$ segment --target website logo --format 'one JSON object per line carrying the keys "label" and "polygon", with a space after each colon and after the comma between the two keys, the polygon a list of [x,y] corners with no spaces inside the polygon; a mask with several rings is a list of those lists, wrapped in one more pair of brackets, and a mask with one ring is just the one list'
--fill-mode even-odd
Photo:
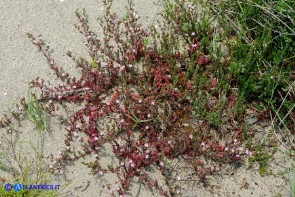
{"label": "website logo", "polygon": [[28,185],[17,183],[13,185],[9,183],[8,183],[4,185],[4,189],[7,191],[11,191],[13,188],[15,191],[26,190],[58,190],[60,189],[60,185],[58,184],[34,184]]}
{"label": "website logo", "polygon": [[14,185],[14,189],[17,191],[19,191],[23,189],[23,186],[20,184],[18,183]]}
{"label": "website logo", "polygon": [[7,184],[6,183],[4,187],[6,191],[11,191],[12,189],[12,184],[8,183]]}

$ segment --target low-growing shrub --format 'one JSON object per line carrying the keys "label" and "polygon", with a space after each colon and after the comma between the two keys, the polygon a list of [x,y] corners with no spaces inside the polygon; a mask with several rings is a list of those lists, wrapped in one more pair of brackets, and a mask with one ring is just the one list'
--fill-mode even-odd
{"label": "low-growing shrub", "polygon": [[[83,152],[75,153],[70,148],[62,152],[64,159],[75,160],[88,154],[96,154],[97,160],[93,163],[89,163],[94,173],[114,172],[118,174],[119,182],[116,190],[121,195],[126,194],[132,179],[136,176],[150,188],[156,188],[162,195],[167,196],[167,192],[162,189],[156,180],[151,179],[148,174],[148,166],[155,165],[163,172],[168,169],[164,164],[165,160],[182,157],[194,168],[201,180],[207,175],[215,172],[220,164],[240,160],[245,153],[238,140],[242,128],[234,122],[238,120],[243,123],[243,115],[237,113],[236,106],[238,98],[237,92],[231,84],[231,77],[227,67],[228,61],[217,59],[223,55],[216,41],[217,36],[211,26],[210,19],[203,14],[200,21],[193,18],[198,11],[179,0],[176,4],[165,1],[166,8],[163,17],[167,21],[158,32],[154,26],[149,32],[142,29],[138,22],[138,18],[129,3],[127,15],[122,19],[110,11],[112,1],[104,1],[106,8],[104,19],[100,21],[104,32],[102,42],[88,24],[88,17],[85,11],[76,13],[80,23],[76,27],[84,37],[84,41],[89,51],[90,59],[78,58],[70,52],[68,53],[82,73],[79,79],[72,77],[61,68],[57,66],[49,51],[48,47],[41,36],[35,37],[31,34],[27,34],[46,58],[50,67],[62,83],[55,87],[38,78],[31,83],[33,88],[39,88],[40,92],[39,101],[47,104],[47,111],[55,116],[59,103],[67,102],[72,103],[80,103],[84,106],[64,122],[67,132],[65,143],[69,148],[72,142],[78,140],[85,145]],[[103,169],[99,163],[99,155],[101,147],[108,142],[113,146],[113,152],[119,160],[118,165]],[[110,127],[103,128],[98,124],[99,120],[107,120],[111,117]],[[226,124],[232,125],[232,131],[220,129]],[[80,132],[87,134],[86,140],[77,137]],[[211,53],[213,48],[220,53]]]}
{"label": "low-growing shrub", "polygon": [[295,30],[295,24],[294,20],[295,16],[295,4],[293,1],[283,0],[270,1],[250,0],[243,1],[227,0],[211,4],[209,6],[215,15],[219,16],[219,21],[229,38],[229,51],[231,59],[230,67],[231,73],[237,78],[239,85],[239,96],[248,102],[255,101],[263,102],[272,112],[274,117],[278,117],[278,121],[294,133],[295,113],[294,115],[295,99],[294,87],[295,71]]}

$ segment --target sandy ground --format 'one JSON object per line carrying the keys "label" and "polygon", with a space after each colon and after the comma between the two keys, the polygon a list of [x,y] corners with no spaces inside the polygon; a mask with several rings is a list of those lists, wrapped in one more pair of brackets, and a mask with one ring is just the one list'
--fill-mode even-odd
{"label": "sandy ground", "polygon": [[[42,34],[44,39],[50,42],[51,46],[54,51],[53,56],[60,66],[62,66],[71,73],[78,75],[73,62],[65,54],[70,50],[75,54],[79,56],[87,57],[87,52],[82,41],[82,37],[75,28],[73,24],[77,22],[74,12],[78,9],[85,8],[91,19],[91,26],[97,28],[97,32],[101,32],[98,23],[94,20],[98,17],[102,16],[103,8],[102,0],[30,0],[26,1],[16,0],[1,0],[0,3],[0,43],[0,114],[3,114],[13,107],[15,102],[19,97],[27,94],[28,88],[28,82],[38,76],[54,81],[55,79],[44,58],[31,43],[26,34],[28,32],[33,33],[35,35]],[[195,181],[190,181],[174,183],[174,185],[179,187],[179,196],[225,196],[234,197],[239,196],[243,197],[251,196],[255,197],[266,196],[289,196],[289,190],[290,188],[288,180],[283,176],[269,175],[271,176],[260,176],[255,169],[249,169],[245,166],[237,170],[230,167],[223,173],[217,176],[209,177],[208,185],[203,185]],[[108,187],[114,188],[114,181],[116,177],[113,175],[94,176],[90,174],[90,170],[79,161],[70,165],[65,170],[64,175],[55,178],[54,183],[62,184],[66,181],[72,182],[65,191],[61,193],[61,196],[109,196]],[[135,0],[135,9],[141,17],[141,21],[144,27],[148,27],[155,19],[154,15],[161,10],[160,0]],[[64,147],[64,136],[65,132],[57,120],[52,120],[51,126],[53,137],[45,136],[44,149],[45,156],[51,153],[56,154],[60,149]],[[291,165],[293,161],[282,153],[278,153],[274,158],[271,167],[275,171],[283,170]],[[21,132],[22,140],[26,145],[29,140],[34,140],[36,135],[33,124],[29,122],[25,122],[22,126],[18,128]],[[141,196],[145,197],[158,195],[147,190],[144,186],[134,183],[130,193],[133,196]],[[124,13],[125,0],[114,0],[114,5],[113,9],[118,13]],[[108,156],[110,152],[106,148],[104,160],[105,164],[115,162],[115,158]],[[154,169],[152,174],[160,181],[164,178]],[[20,150],[29,155],[30,151],[25,144],[25,148]],[[284,168],[274,164],[279,163],[283,164]],[[5,130],[1,128],[0,132],[5,134]],[[9,176],[3,172],[0,176]]]}

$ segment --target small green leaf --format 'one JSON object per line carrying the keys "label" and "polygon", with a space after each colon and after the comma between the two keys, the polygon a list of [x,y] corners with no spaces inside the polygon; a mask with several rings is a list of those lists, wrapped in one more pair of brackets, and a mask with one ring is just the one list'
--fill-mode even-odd
{"label": "small green leaf", "polygon": [[99,68],[99,66],[96,61],[96,58],[93,58],[91,64],[92,68],[97,69]]}

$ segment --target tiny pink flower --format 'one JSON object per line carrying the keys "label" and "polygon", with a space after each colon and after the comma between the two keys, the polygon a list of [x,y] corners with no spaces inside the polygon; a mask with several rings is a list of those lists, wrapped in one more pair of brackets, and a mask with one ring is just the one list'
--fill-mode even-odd
{"label": "tiny pink flower", "polygon": [[147,117],[150,118],[151,116],[151,114],[148,114]]}
{"label": "tiny pink flower", "polygon": [[135,165],[136,164],[132,163],[130,165],[133,169]]}
{"label": "tiny pink flower", "polygon": [[148,153],[145,157],[147,160],[149,157]]}
{"label": "tiny pink flower", "polygon": [[237,139],[234,139],[234,143],[237,143]]}
{"label": "tiny pink flower", "polygon": [[190,133],[189,138],[192,139],[193,137],[192,133],[191,135]]}
{"label": "tiny pink flower", "polygon": [[73,89],[76,89],[76,86],[74,84]]}
{"label": "tiny pink flower", "polygon": [[144,147],[148,148],[146,147],[149,147],[149,144],[147,143],[145,143],[144,146]]}
{"label": "tiny pink flower", "polygon": [[101,171],[99,171],[99,175],[102,175],[104,173]]}
{"label": "tiny pink flower", "polygon": [[121,162],[120,165],[123,166],[126,164],[123,162]]}
{"label": "tiny pink flower", "polygon": [[119,191],[120,189],[120,185],[116,183],[115,186],[116,186],[116,190]]}
{"label": "tiny pink flower", "polygon": [[146,126],[145,128],[146,130],[149,129],[149,126]]}
{"label": "tiny pink flower", "polygon": [[142,103],[142,102],[141,98],[139,101],[138,99],[138,103]]}
{"label": "tiny pink flower", "polygon": [[119,121],[121,122],[119,123],[124,123],[124,119],[123,119]]}
{"label": "tiny pink flower", "polygon": [[187,127],[190,126],[186,123],[184,123],[183,126]]}
{"label": "tiny pink flower", "polygon": [[116,100],[116,102],[118,105],[120,101],[118,100]]}
{"label": "tiny pink flower", "polygon": [[227,151],[230,149],[227,147],[226,146],[224,150]]}
{"label": "tiny pink flower", "polygon": [[202,141],[201,146],[205,146],[205,143],[203,142]]}
{"label": "tiny pink flower", "polygon": [[120,71],[124,71],[125,70],[125,66],[124,65],[120,67]]}
{"label": "tiny pink flower", "polygon": [[164,164],[161,160],[160,165],[161,166],[162,166],[163,168]]}
{"label": "tiny pink flower", "polygon": [[191,32],[193,33],[190,35],[194,36],[195,34],[195,32]]}
{"label": "tiny pink flower", "polygon": [[155,102],[153,101],[150,103],[153,105],[155,105]]}

